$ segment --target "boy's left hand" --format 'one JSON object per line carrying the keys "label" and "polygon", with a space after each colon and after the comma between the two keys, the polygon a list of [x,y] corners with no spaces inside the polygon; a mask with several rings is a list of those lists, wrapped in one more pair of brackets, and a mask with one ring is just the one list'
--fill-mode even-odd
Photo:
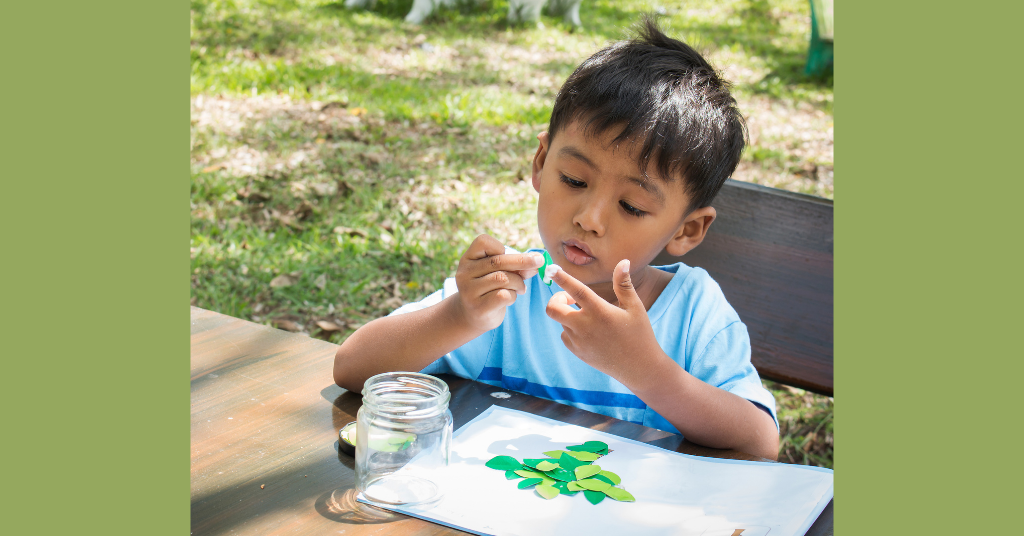
{"label": "boy's left hand", "polygon": [[[613,285],[618,304],[614,305],[606,301],[585,285],[562,270],[558,270],[553,279],[565,290],[557,293],[549,300],[546,310],[548,316],[563,325],[562,341],[572,353],[595,368],[619,380],[640,365],[644,356],[655,356],[662,351],[656,339],[644,305],[631,283],[628,260],[622,260],[613,271]],[[577,304],[581,309],[574,309],[570,304]]]}

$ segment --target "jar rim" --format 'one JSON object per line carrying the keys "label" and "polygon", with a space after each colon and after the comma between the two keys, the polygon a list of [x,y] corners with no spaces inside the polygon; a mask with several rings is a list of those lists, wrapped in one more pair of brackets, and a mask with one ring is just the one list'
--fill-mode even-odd
{"label": "jar rim", "polygon": [[[451,395],[447,384],[442,380],[431,375],[415,372],[387,372],[367,378],[362,391],[363,403],[377,410],[385,410],[382,406],[389,405],[385,413],[404,413],[407,417],[426,416],[440,410],[446,410]],[[385,395],[400,391],[414,394],[414,398],[404,399],[400,402],[390,399]]]}

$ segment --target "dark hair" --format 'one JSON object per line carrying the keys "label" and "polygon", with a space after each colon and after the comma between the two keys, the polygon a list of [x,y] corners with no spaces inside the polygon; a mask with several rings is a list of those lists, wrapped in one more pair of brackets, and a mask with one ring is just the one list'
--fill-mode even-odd
{"label": "dark hair", "polygon": [[577,120],[585,136],[598,136],[613,128],[623,128],[612,143],[630,140],[641,145],[638,163],[645,179],[652,158],[659,174],[667,180],[683,177],[684,189],[692,198],[688,210],[708,206],[736,167],[746,141],[745,123],[729,90],[730,86],[698,52],[684,43],[666,36],[650,16],[645,16],[638,29],[638,36],[631,40],[612,44],[585,60],[568,78],[556,96],[548,130],[552,141],[560,129]]}

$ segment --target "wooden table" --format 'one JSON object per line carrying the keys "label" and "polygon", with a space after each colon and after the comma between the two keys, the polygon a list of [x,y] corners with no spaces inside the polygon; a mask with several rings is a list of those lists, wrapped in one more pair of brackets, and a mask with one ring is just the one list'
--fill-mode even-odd
{"label": "wooden table", "polygon": [[[338,429],[355,419],[362,398],[333,384],[331,369],[337,345],[191,307],[191,534],[304,534],[449,535],[466,533],[355,502],[354,459],[337,450]],[[682,440],[680,436],[588,412],[562,404],[443,374],[453,395],[450,404],[456,430],[493,404],[633,439],[683,453],[714,457],[755,460],[760,458],[734,451],[704,448]],[[807,533],[814,536],[832,534],[832,502]],[[509,399],[493,398],[491,393],[510,393]]]}

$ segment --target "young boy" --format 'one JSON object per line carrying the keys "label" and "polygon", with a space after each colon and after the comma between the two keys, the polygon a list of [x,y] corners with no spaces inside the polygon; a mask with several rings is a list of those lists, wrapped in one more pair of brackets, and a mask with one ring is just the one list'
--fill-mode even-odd
{"label": "young boy", "polygon": [[717,212],[709,204],[737,165],[745,140],[743,121],[726,83],[694,49],[661,33],[653,22],[645,20],[637,39],[611,45],[582,63],[558,92],[547,132],[540,133],[531,178],[538,195],[538,226],[544,245],[557,267],[551,288],[536,277],[543,260],[538,252],[514,253],[489,235],[478,236],[462,256],[454,279],[447,279],[442,290],[361,327],[341,345],[334,360],[335,383],[358,393],[369,376],[388,371],[421,370],[426,373],[450,373],[683,435],[693,442],[716,448],[731,448],[772,459],[777,458],[778,432],[774,399],[762,386],[751,361],[747,330],[706,271],[679,263],[664,267],[647,266],[663,250],[680,257],[701,243]]}

